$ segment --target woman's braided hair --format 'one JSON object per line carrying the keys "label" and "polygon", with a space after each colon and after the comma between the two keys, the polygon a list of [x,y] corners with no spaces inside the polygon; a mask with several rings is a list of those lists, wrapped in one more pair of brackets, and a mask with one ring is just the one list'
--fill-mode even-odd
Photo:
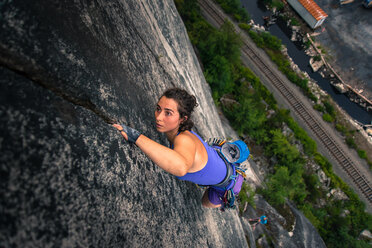
{"label": "woman's braided hair", "polygon": [[191,114],[196,106],[198,106],[197,101],[196,103],[196,98],[194,95],[190,95],[188,92],[182,89],[178,88],[172,88],[165,91],[162,96],[175,100],[178,104],[178,111],[180,115],[180,119],[181,118],[187,117],[186,118],[183,122],[182,121],[178,130],[180,132],[187,130],[191,130],[191,129],[194,125],[193,121],[191,119]]}

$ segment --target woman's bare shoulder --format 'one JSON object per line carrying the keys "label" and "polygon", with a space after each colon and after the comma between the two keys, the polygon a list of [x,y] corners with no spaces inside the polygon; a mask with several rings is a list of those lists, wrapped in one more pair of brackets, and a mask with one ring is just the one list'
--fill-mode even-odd
{"label": "woman's bare shoulder", "polygon": [[178,140],[193,140],[193,136],[195,136],[190,132],[188,131],[184,131],[180,133],[175,137],[175,141]]}
{"label": "woman's bare shoulder", "polygon": [[175,137],[174,141],[175,145],[178,144],[186,144],[191,145],[191,144],[195,145],[196,141],[195,139],[196,137],[195,135],[188,131],[183,131],[185,132],[181,132],[180,134]]}

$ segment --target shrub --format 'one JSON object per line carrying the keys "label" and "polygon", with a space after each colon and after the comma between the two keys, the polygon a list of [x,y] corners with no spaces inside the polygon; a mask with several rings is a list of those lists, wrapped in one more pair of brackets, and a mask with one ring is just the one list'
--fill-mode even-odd
{"label": "shrub", "polygon": [[337,123],[335,126],[337,131],[341,132],[342,134],[346,135],[347,131],[347,128],[346,127],[342,125]]}
{"label": "shrub", "polygon": [[250,19],[249,13],[243,8],[242,8],[239,0],[216,0],[220,5],[223,10],[227,13],[232,15],[239,21],[244,22],[248,22]]}
{"label": "shrub", "polygon": [[265,47],[269,48],[275,51],[280,51],[282,44],[281,40],[275,36],[272,35],[268,32],[262,32],[261,35],[262,39],[263,38],[265,45]]}
{"label": "shrub", "polygon": [[264,41],[263,39],[257,32],[250,30],[248,33],[252,39],[256,44],[258,47],[263,48],[264,46]]}
{"label": "shrub", "polygon": [[324,114],[323,115],[323,120],[327,122],[332,123],[334,119],[333,118],[330,114],[326,113]]}
{"label": "shrub", "polygon": [[367,155],[366,151],[362,150],[357,150],[357,152],[360,158],[365,159],[367,159]]}
{"label": "shrub", "polygon": [[319,55],[315,55],[317,56],[313,56],[314,61],[321,61],[321,56]]}
{"label": "shrub", "polygon": [[[251,206],[255,208],[256,206],[254,200],[255,193],[248,183],[244,182],[243,182],[241,190],[239,194],[239,206],[242,207],[244,207],[245,203],[247,203],[251,205]],[[240,211],[242,212],[243,209],[241,208]]]}
{"label": "shrub", "polygon": [[317,152],[314,156],[314,160],[317,164],[321,166],[322,169],[326,172],[330,171],[332,170],[332,166],[327,159],[320,154],[318,153]]}
{"label": "shrub", "polygon": [[233,14],[234,19],[239,22],[241,22],[242,18],[239,14]]}
{"label": "shrub", "polygon": [[328,101],[323,101],[324,106],[327,113],[331,115],[333,117],[335,117],[336,113],[332,104]]}
{"label": "shrub", "polygon": [[353,138],[351,137],[347,137],[346,140],[345,139],[347,145],[351,148],[352,148],[356,149],[357,147],[355,142]]}
{"label": "shrub", "polygon": [[322,226],[322,222],[313,214],[314,210],[310,204],[305,204],[301,206],[301,210],[303,213],[317,229]]}
{"label": "shrub", "polygon": [[[249,82],[254,89],[263,99],[270,107],[271,109],[275,109],[277,108],[277,104],[275,98],[274,98],[272,93],[261,83],[259,78],[248,68],[241,66],[239,68],[239,76],[238,81],[245,80]],[[241,93],[241,90],[236,94]]]}
{"label": "shrub", "polygon": [[284,7],[284,3],[281,1],[277,0],[273,0],[271,6],[274,7],[279,11],[283,9]]}
{"label": "shrub", "polygon": [[296,138],[301,141],[302,144],[304,148],[305,153],[309,155],[314,155],[317,149],[317,146],[315,141],[311,139],[308,135],[292,118],[288,118],[286,122],[289,127],[293,130],[294,133]]}
{"label": "shrub", "polygon": [[298,75],[297,78],[298,76],[298,81],[297,85],[298,85],[307,92],[308,90],[308,79],[306,78],[300,78]]}
{"label": "shrub", "polygon": [[311,101],[312,100],[314,102],[316,102],[318,100],[316,96],[311,92],[310,93],[310,89],[308,93],[307,91],[307,94]]}
{"label": "shrub", "polygon": [[244,23],[239,23],[238,26],[242,29],[248,32],[251,28],[252,27],[248,24]]}
{"label": "shrub", "polygon": [[309,201],[314,202],[316,202],[319,197],[321,197],[321,192],[318,188],[320,185],[319,179],[317,175],[315,174],[307,174],[303,176],[306,184],[306,189],[309,193],[308,197]]}
{"label": "shrub", "polygon": [[300,22],[295,18],[291,18],[290,24],[293,26],[299,26],[300,24]]}
{"label": "shrub", "polygon": [[320,112],[324,112],[325,110],[324,106],[320,104],[315,104],[313,107],[314,109]]}

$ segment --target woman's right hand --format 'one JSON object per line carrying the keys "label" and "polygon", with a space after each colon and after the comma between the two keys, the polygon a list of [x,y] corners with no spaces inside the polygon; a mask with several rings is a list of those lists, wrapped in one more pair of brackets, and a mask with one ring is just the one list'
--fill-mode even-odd
{"label": "woman's right hand", "polygon": [[113,128],[114,126],[121,134],[125,139],[131,143],[135,143],[140,135],[140,134],[137,130],[127,126],[123,124],[113,124]]}
{"label": "woman's right hand", "polygon": [[125,139],[126,140],[128,140],[128,136],[127,135],[124,131],[122,126],[119,124],[113,124],[112,126],[116,128],[121,134]]}

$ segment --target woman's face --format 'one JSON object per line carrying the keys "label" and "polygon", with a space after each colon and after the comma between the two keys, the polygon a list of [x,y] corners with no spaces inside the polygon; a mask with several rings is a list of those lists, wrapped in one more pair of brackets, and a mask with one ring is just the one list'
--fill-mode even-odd
{"label": "woman's face", "polygon": [[170,98],[164,96],[160,98],[160,99],[155,110],[155,113],[156,127],[159,132],[164,133],[175,130],[178,131],[179,125],[180,125],[182,120],[181,121],[180,115],[178,111],[178,103],[174,100]]}

